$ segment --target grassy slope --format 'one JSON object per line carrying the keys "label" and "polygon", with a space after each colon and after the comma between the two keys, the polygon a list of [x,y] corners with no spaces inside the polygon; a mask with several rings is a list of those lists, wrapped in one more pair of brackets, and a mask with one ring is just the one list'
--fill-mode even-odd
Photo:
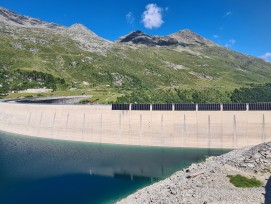
{"label": "grassy slope", "polygon": [[[135,48],[121,45],[117,45],[104,56],[84,51],[79,48],[76,43],[66,36],[55,33],[49,33],[41,29],[31,30],[21,28],[16,30],[16,39],[8,34],[0,33],[0,68],[5,69],[8,73],[10,81],[10,85],[16,81],[16,77],[14,77],[14,71],[18,69],[25,70],[34,70],[49,73],[56,77],[64,78],[68,86],[58,86],[58,91],[52,94],[57,95],[91,94],[95,97],[100,98],[100,102],[113,101],[120,95],[142,87],[153,89],[164,89],[178,87],[183,89],[191,88],[200,89],[208,87],[217,87],[224,90],[232,90],[237,87],[248,86],[252,83],[256,84],[261,83],[270,82],[271,74],[271,64],[258,59],[243,55],[226,49],[221,47],[193,47],[188,50],[184,49],[164,47],[146,47],[142,46]],[[13,48],[14,43],[18,43],[22,44],[22,49],[17,49]],[[73,91],[67,91],[71,86],[81,90]],[[31,49],[38,49],[37,53],[30,52]],[[83,81],[88,82],[90,85],[84,85]],[[18,96],[18,94],[13,94],[8,97]],[[122,86],[117,86],[118,82],[121,82]],[[175,69],[177,64],[179,69]]]}

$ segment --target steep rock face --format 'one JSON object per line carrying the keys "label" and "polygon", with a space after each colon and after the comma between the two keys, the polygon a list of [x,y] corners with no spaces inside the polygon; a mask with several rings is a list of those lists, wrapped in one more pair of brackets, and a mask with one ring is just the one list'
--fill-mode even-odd
{"label": "steep rock face", "polygon": [[120,38],[117,42],[121,43],[134,44],[139,44],[151,46],[176,46],[179,44],[177,40],[173,38],[166,36],[161,36],[163,37],[157,36],[150,36],[140,31],[135,31],[125,36]]}

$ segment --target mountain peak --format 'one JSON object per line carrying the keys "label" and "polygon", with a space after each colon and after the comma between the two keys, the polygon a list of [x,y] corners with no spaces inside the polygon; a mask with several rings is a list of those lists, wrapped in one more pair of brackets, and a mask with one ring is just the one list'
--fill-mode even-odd
{"label": "mountain peak", "polygon": [[88,28],[81,24],[74,24],[68,28],[72,31],[74,31],[81,34],[90,35],[97,37],[98,37],[94,32],[88,29]]}
{"label": "mountain peak", "polygon": [[119,38],[117,41],[118,42],[122,43],[126,43],[131,42],[136,44],[138,43],[136,43],[138,39],[146,38],[150,38],[150,36],[146,35],[146,34],[139,30],[135,30],[124,36]]}
{"label": "mountain peak", "polygon": [[181,30],[175,33],[168,36],[151,36],[144,33],[142,31],[136,30],[118,39],[117,42],[122,43],[135,44],[133,45],[140,44],[151,46],[189,46],[193,45],[204,46],[213,46],[216,44],[204,38],[188,29],[184,29],[186,30]]}
{"label": "mountain peak", "polygon": [[134,30],[136,31],[132,31],[132,32],[128,34],[138,34],[138,35],[142,34],[147,35],[145,33],[139,30]]}
{"label": "mountain peak", "polygon": [[67,34],[71,37],[78,42],[81,48],[87,51],[96,52],[102,54],[102,55],[106,55],[106,52],[111,49],[112,45],[112,43],[111,42],[100,37],[96,34],[83,25],[81,24],[74,24],[68,28],[66,34]]}
{"label": "mountain peak", "polygon": [[193,45],[205,45],[212,46],[216,44],[207,39],[188,29],[184,29],[170,35],[168,36],[174,38],[180,42],[181,43],[183,43]]}
{"label": "mountain peak", "polygon": [[45,34],[50,33],[65,35],[76,42],[76,46],[86,51],[98,53],[102,55],[106,55],[107,51],[111,49],[112,43],[98,36],[93,32],[83,25],[81,24],[75,24],[70,27],[61,26],[53,23],[49,23],[38,19],[22,15],[16,13],[7,9],[0,7],[0,29],[7,30],[15,34],[18,28],[22,28],[23,32],[25,28],[28,29],[33,29],[33,30],[42,28],[47,30],[40,30],[37,32]]}
{"label": "mountain peak", "polygon": [[134,44],[136,45],[138,44],[150,46],[171,46],[176,45],[178,44],[177,40],[174,39],[167,36],[151,36],[144,33],[141,31],[137,30],[130,33],[129,34],[118,39],[117,42],[122,43]]}

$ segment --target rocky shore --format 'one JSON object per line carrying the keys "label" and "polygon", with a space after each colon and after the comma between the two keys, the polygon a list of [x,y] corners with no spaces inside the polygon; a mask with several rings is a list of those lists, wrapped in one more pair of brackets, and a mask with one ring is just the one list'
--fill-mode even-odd
{"label": "rocky shore", "polygon": [[[187,168],[174,174],[170,177],[164,180],[142,189],[122,200],[117,203],[121,204],[128,203],[161,203],[206,204],[216,203],[223,204],[243,204],[258,203],[271,204],[271,142],[251,147],[247,147],[242,149],[232,151],[222,156],[208,158],[205,162],[194,164]],[[227,176],[239,174],[249,178],[255,178],[263,183],[262,187],[246,188],[238,188],[231,184]]]}

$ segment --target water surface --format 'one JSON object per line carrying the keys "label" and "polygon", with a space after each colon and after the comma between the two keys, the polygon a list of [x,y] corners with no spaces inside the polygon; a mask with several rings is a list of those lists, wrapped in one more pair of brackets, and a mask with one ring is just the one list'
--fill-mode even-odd
{"label": "water surface", "polygon": [[111,203],[143,187],[159,180],[167,177],[176,171],[189,165],[194,162],[198,162],[211,155],[219,155],[229,150],[191,149],[181,148],[134,147],[130,146],[106,145],[45,139],[21,136],[0,132],[0,204],[19,203],[84,203]]}

